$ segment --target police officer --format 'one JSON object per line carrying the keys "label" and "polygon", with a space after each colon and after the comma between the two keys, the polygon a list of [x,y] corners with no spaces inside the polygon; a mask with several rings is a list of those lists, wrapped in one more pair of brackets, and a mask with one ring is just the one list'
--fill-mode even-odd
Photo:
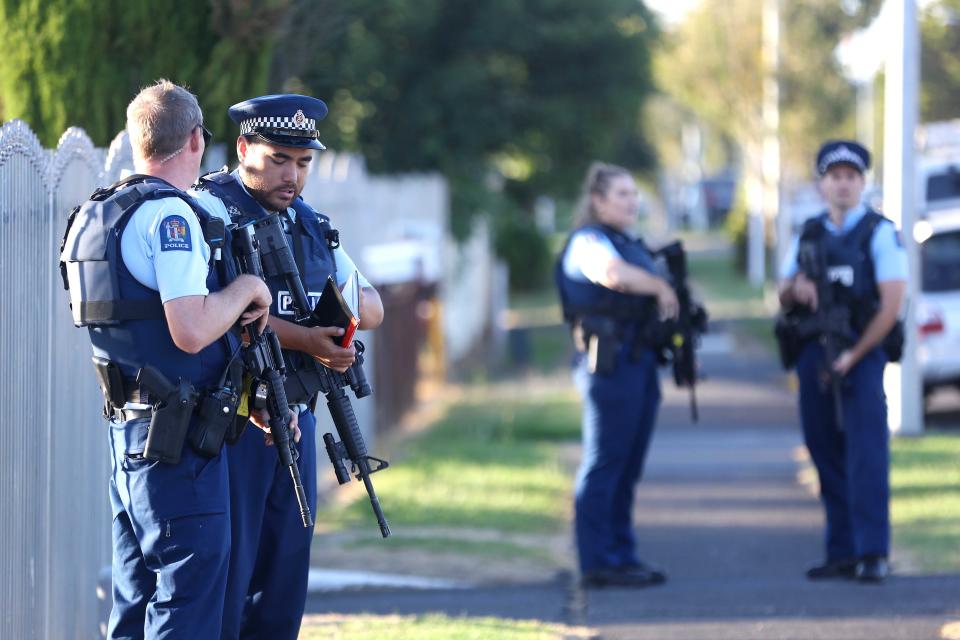
{"label": "police officer", "polygon": [[567,242],[557,266],[557,281],[566,320],[570,323],[577,348],[574,377],[583,400],[583,457],[576,481],[575,506],[575,531],[582,585],[589,588],[609,586],[640,587],[664,582],[665,574],[639,560],[631,521],[635,487],[640,477],[660,401],[656,354],[644,336],[649,322],[678,316],[678,300],[671,286],[657,274],[652,256],[642,240],[630,234],[638,213],[637,187],[627,169],[597,162],[590,167],[582,191],[579,224]]}
{"label": "police officer", "polygon": [[[312,305],[316,302],[328,277],[333,276],[341,286],[357,270],[326,216],[315,211],[299,197],[313,158],[313,151],[325,148],[319,141],[315,123],[325,116],[328,108],[321,100],[301,95],[267,95],[231,106],[229,116],[239,125],[241,134],[235,143],[240,166],[233,172],[223,171],[203,177],[194,193],[211,212],[238,222],[279,214]],[[305,606],[312,529],[303,529],[287,472],[279,466],[275,452],[265,450],[254,431],[249,432],[229,451],[232,504],[233,547],[222,638],[296,638]],[[315,358],[331,369],[343,372],[355,361],[354,346],[340,347],[335,340],[344,333],[339,327],[305,327],[293,323],[294,311],[283,280],[270,279],[274,300],[269,322],[285,348],[284,356],[290,378],[305,359]],[[303,436],[298,448],[300,471],[313,513],[316,505],[316,419],[311,409],[317,398],[289,398],[298,403],[299,425]],[[361,276],[360,329],[371,329],[380,325],[384,310],[377,291]]]}
{"label": "police officer", "polygon": [[[888,359],[882,343],[895,326],[904,295],[907,275],[906,256],[893,224],[860,202],[871,154],[855,141],[831,141],[824,144],[816,157],[819,186],[828,210],[808,221],[787,255],[781,269],[780,300],[783,309],[812,315],[822,303],[826,291],[834,303],[849,312],[846,342],[833,360],[828,363],[821,335],[805,341],[796,365],[800,388],[800,414],[805,441],[818,472],[826,518],[826,562],[807,571],[809,579],[854,578],[864,582],[880,582],[889,574],[889,445],[886,404],[882,383],[883,371]],[[839,414],[830,383],[830,373],[841,377]],[[818,254],[825,269],[811,263]],[[819,281],[810,276],[822,272]]]}
{"label": "police officer", "polygon": [[197,177],[208,134],[197,99],[186,90],[164,79],[142,90],[127,107],[127,123],[137,175],[98,192],[71,217],[61,258],[76,325],[89,327],[97,374],[104,395],[112,462],[109,492],[113,515],[113,607],[107,632],[109,638],[213,638],[219,636],[229,557],[229,490],[226,456],[197,453],[185,440],[204,424],[189,408],[174,419],[156,409],[166,404],[174,413],[180,405],[137,381],[139,368],[149,365],[185,394],[177,398],[203,397],[219,383],[239,342],[230,330],[237,320],[265,325],[271,294],[260,280],[244,275],[228,283],[208,243],[223,240],[206,226],[210,216],[184,191]]}

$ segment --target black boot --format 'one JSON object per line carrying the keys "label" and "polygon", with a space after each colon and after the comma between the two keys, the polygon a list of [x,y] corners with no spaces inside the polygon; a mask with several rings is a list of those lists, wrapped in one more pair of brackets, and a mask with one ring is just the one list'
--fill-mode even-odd
{"label": "black boot", "polygon": [[581,576],[580,583],[582,587],[588,589],[609,587],[618,588],[638,588],[652,586],[663,582],[662,574],[658,577],[650,572],[625,569],[617,569],[607,568],[586,573]]}
{"label": "black boot", "polygon": [[619,568],[620,572],[634,573],[640,575],[644,575],[648,577],[652,584],[659,584],[665,582],[667,577],[664,571],[658,568],[652,566],[639,560]]}
{"label": "black boot", "polygon": [[886,557],[870,555],[872,556],[865,556],[858,561],[855,571],[856,578],[859,582],[868,583],[880,583],[890,574],[889,564]]}
{"label": "black boot", "polygon": [[857,562],[853,560],[829,560],[821,565],[813,567],[807,570],[806,577],[811,580],[832,579],[854,579],[857,566]]}

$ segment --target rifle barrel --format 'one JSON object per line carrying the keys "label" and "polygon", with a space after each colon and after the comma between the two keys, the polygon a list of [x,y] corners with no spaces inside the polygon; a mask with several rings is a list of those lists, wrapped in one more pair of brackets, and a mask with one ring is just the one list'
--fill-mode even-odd
{"label": "rifle barrel", "polygon": [[377,520],[382,537],[386,538],[390,536],[391,532],[382,509],[377,495],[370,478],[370,470],[368,462],[364,459],[358,465],[360,476],[364,484],[369,497],[372,509]]}

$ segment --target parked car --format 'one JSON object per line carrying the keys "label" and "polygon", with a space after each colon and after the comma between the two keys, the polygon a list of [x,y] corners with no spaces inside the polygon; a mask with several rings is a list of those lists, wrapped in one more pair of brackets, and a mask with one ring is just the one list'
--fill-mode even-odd
{"label": "parked car", "polygon": [[955,152],[952,157],[934,158],[925,158],[921,160],[919,170],[920,179],[919,183],[921,203],[923,201],[923,216],[930,217],[937,215],[942,211],[947,212],[960,207],[960,154]]}
{"label": "parked car", "polygon": [[943,210],[915,224],[914,235],[919,244],[920,264],[920,296],[915,310],[919,337],[917,355],[923,377],[925,395],[939,386],[952,385],[960,386],[960,208]]}

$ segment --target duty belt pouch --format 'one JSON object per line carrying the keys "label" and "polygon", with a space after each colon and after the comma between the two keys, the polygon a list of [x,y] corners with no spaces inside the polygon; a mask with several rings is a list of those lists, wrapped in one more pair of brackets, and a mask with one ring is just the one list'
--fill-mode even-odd
{"label": "duty belt pouch", "polygon": [[673,338],[676,327],[674,320],[663,321],[655,317],[650,317],[638,330],[631,351],[631,357],[633,361],[638,361],[642,350],[648,347],[654,351],[658,366],[664,366],[673,361]]}
{"label": "duty belt pouch", "polygon": [[94,355],[92,359],[97,379],[105,400],[104,411],[105,416],[109,416],[109,409],[123,407],[126,401],[126,395],[123,382],[123,376],[118,365],[111,361]]}
{"label": "duty belt pouch", "polygon": [[321,365],[311,359],[302,362],[301,367],[297,369],[288,368],[284,381],[284,386],[287,399],[290,404],[308,404],[322,389],[323,385],[321,375],[318,370]]}
{"label": "duty belt pouch", "polygon": [[197,400],[197,394],[192,384],[181,379],[176,385],[172,384],[157,370],[145,365],[138,374],[138,383],[150,393],[151,397],[159,400],[154,404],[152,418],[148,431],[144,453],[144,457],[170,464],[177,464],[180,460],[191,419]]}
{"label": "duty belt pouch", "polygon": [[893,327],[881,344],[882,347],[887,357],[890,362],[898,362],[902,359],[905,336],[904,325],[903,320],[897,320]]}
{"label": "duty belt pouch", "polygon": [[249,421],[249,415],[252,403],[250,395],[250,391],[253,381],[245,375],[242,362],[236,360],[231,366],[229,374],[234,389],[239,389],[237,403],[237,407],[234,411],[233,418],[228,426],[224,439],[227,444],[232,445],[238,442]]}
{"label": "duty belt pouch", "polygon": [[239,394],[228,387],[223,387],[212,391],[204,396],[200,402],[198,413],[199,420],[195,427],[189,431],[189,441],[195,452],[208,457],[213,457],[218,455],[228,434],[232,430],[239,403]]}

